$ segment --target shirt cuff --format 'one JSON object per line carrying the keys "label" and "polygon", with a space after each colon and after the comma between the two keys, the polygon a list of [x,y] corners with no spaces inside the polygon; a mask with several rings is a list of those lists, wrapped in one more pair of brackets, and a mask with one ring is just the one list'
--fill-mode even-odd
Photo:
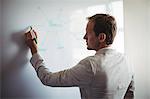
{"label": "shirt cuff", "polygon": [[35,53],[35,55],[34,53],[30,60],[31,63],[34,68],[37,69],[39,65],[38,65],[40,61],[40,64],[43,60],[41,56],[40,57],[39,53]]}

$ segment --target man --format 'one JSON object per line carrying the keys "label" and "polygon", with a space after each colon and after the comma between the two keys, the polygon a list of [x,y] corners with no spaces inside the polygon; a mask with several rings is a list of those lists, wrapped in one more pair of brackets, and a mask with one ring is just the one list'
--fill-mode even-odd
{"label": "man", "polygon": [[30,32],[26,33],[25,35],[27,44],[31,50],[32,55],[31,62],[31,63],[35,69],[39,78],[44,85],[50,86],[71,87],[76,86],[80,88],[81,98],[84,99],[123,99],[130,83],[131,81],[132,73],[131,75],[130,70],[128,67],[125,57],[120,53],[110,48],[111,44],[113,43],[116,32],[117,27],[116,26],[116,22],[113,16],[111,16],[108,14],[97,14],[90,17],[88,17],[88,21],[86,29],[86,33],[84,37],[86,41],[88,50],[95,50],[96,54],[92,56],[90,56],[82,60],[75,66],[69,69],[53,73],[48,70],[45,66],[44,61],[39,54],[37,48],[37,46],[32,37]]}

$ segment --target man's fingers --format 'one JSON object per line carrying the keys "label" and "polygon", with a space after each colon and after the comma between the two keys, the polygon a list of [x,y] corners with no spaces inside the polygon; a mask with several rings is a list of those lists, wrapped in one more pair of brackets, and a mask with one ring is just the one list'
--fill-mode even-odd
{"label": "man's fingers", "polygon": [[28,41],[28,39],[32,39],[32,36],[30,31],[26,33],[25,32],[25,37]]}
{"label": "man's fingers", "polygon": [[37,39],[37,34],[34,29],[33,31]]}

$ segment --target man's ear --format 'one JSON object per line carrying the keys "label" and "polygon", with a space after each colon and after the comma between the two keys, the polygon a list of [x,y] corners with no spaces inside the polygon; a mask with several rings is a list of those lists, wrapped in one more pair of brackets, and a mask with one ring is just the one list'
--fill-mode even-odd
{"label": "man's ear", "polygon": [[98,37],[100,43],[105,42],[106,38],[106,34],[104,33],[100,33]]}

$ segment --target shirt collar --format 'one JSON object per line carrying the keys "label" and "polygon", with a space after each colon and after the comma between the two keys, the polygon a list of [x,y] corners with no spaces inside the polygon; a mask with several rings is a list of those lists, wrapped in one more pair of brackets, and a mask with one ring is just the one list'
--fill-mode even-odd
{"label": "shirt collar", "polygon": [[95,55],[104,53],[109,50],[112,50],[113,48],[109,46],[109,47],[102,48],[97,51],[96,51]]}

